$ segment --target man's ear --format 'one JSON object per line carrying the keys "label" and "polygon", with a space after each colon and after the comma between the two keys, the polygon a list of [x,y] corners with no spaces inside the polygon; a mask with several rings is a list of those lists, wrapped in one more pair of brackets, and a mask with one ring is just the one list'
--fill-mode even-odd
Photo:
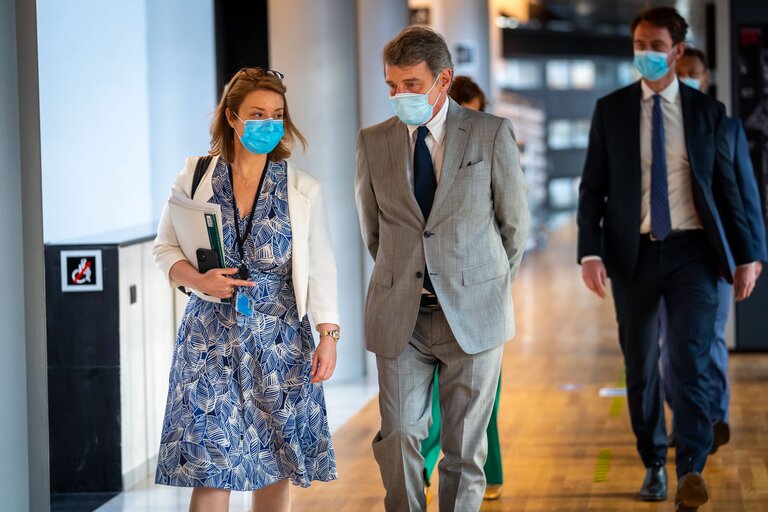
{"label": "man's ear", "polygon": [[440,77],[440,81],[441,87],[445,87],[444,91],[450,87],[452,80],[453,70],[449,68],[445,68],[441,73]]}
{"label": "man's ear", "polygon": [[675,50],[676,60],[679,60],[684,55],[685,49],[686,47],[684,42],[682,42],[675,45]]}

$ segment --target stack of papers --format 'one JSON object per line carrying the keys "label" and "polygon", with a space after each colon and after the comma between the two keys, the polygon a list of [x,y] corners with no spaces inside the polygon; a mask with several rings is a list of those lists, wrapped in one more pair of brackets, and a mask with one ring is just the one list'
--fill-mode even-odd
{"label": "stack of papers", "polygon": [[[173,190],[169,203],[169,212],[180,248],[187,260],[194,268],[198,269],[197,250],[201,248],[212,249],[217,252],[220,262],[225,262],[222,240],[223,239],[221,209],[220,205],[194,201],[177,190]],[[220,299],[192,289],[192,292],[207,301],[221,303],[229,303],[229,299]]]}

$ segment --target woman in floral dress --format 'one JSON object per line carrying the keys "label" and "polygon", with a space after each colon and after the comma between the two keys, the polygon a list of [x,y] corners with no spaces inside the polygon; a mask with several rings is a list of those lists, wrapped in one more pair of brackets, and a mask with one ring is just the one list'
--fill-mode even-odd
{"label": "woman in floral dress", "polygon": [[[336,364],[336,344],[339,337],[336,270],[320,186],[316,179],[286,162],[295,141],[306,142],[290,120],[281,73],[249,67],[238,72],[225,89],[211,125],[211,161],[198,184],[193,185],[198,158],[188,159],[173,188],[196,201],[221,205],[225,265],[200,274],[182,254],[168,209],[162,215],[153,254],[173,287],[182,286],[230,303],[213,302],[192,294],[185,310],[175,345],[156,478],[159,484],[194,488],[189,511],[227,511],[230,490],[253,491],[253,510],[290,511],[290,483],[307,488],[313,480],[336,480],[337,474],[321,382],[331,377]],[[307,312],[311,314],[321,338],[316,348]]]}

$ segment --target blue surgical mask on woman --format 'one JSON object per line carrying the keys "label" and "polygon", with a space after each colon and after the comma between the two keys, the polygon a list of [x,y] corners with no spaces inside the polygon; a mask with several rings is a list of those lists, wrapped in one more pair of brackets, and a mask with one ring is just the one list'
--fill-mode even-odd
{"label": "blue surgical mask on woman", "polygon": [[700,90],[701,88],[701,81],[702,80],[691,77],[683,77],[679,79],[683,83],[695,89]]}
{"label": "blue surgical mask on woman", "polygon": [[235,112],[235,117],[243,123],[244,127],[243,134],[239,136],[241,142],[246,149],[251,152],[257,154],[267,154],[273,151],[283,137],[284,133],[284,125],[283,120],[276,120],[271,118],[262,120],[251,120],[243,121]]}
{"label": "blue surgical mask on woman", "polygon": [[439,75],[433,84],[427,92],[422,94],[416,93],[401,93],[389,98],[392,107],[395,113],[400,120],[407,125],[421,125],[429,120],[433,111],[433,106],[429,102],[428,96],[439,80]]}
{"label": "blue surgical mask on woman", "polygon": [[670,69],[667,62],[668,54],[663,52],[647,51],[640,51],[636,50],[634,53],[634,66],[641,75],[646,79],[650,81],[656,81],[662,78]]}

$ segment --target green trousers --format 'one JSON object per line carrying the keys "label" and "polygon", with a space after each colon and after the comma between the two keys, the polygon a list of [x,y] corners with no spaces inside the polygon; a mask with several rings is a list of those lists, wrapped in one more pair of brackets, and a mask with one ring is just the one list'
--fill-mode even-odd
{"label": "green trousers", "polygon": [[[440,433],[441,429],[438,381],[438,372],[437,367],[435,371],[432,399],[432,423],[429,429],[427,438],[422,441],[420,453],[424,458],[424,476],[426,485],[431,485],[431,476],[437,463],[441,449],[440,444]],[[488,485],[499,485],[503,484],[502,463],[498,431],[497,418],[501,386],[501,376],[500,376],[491,416],[487,430],[488,452],[484,470]]]}

